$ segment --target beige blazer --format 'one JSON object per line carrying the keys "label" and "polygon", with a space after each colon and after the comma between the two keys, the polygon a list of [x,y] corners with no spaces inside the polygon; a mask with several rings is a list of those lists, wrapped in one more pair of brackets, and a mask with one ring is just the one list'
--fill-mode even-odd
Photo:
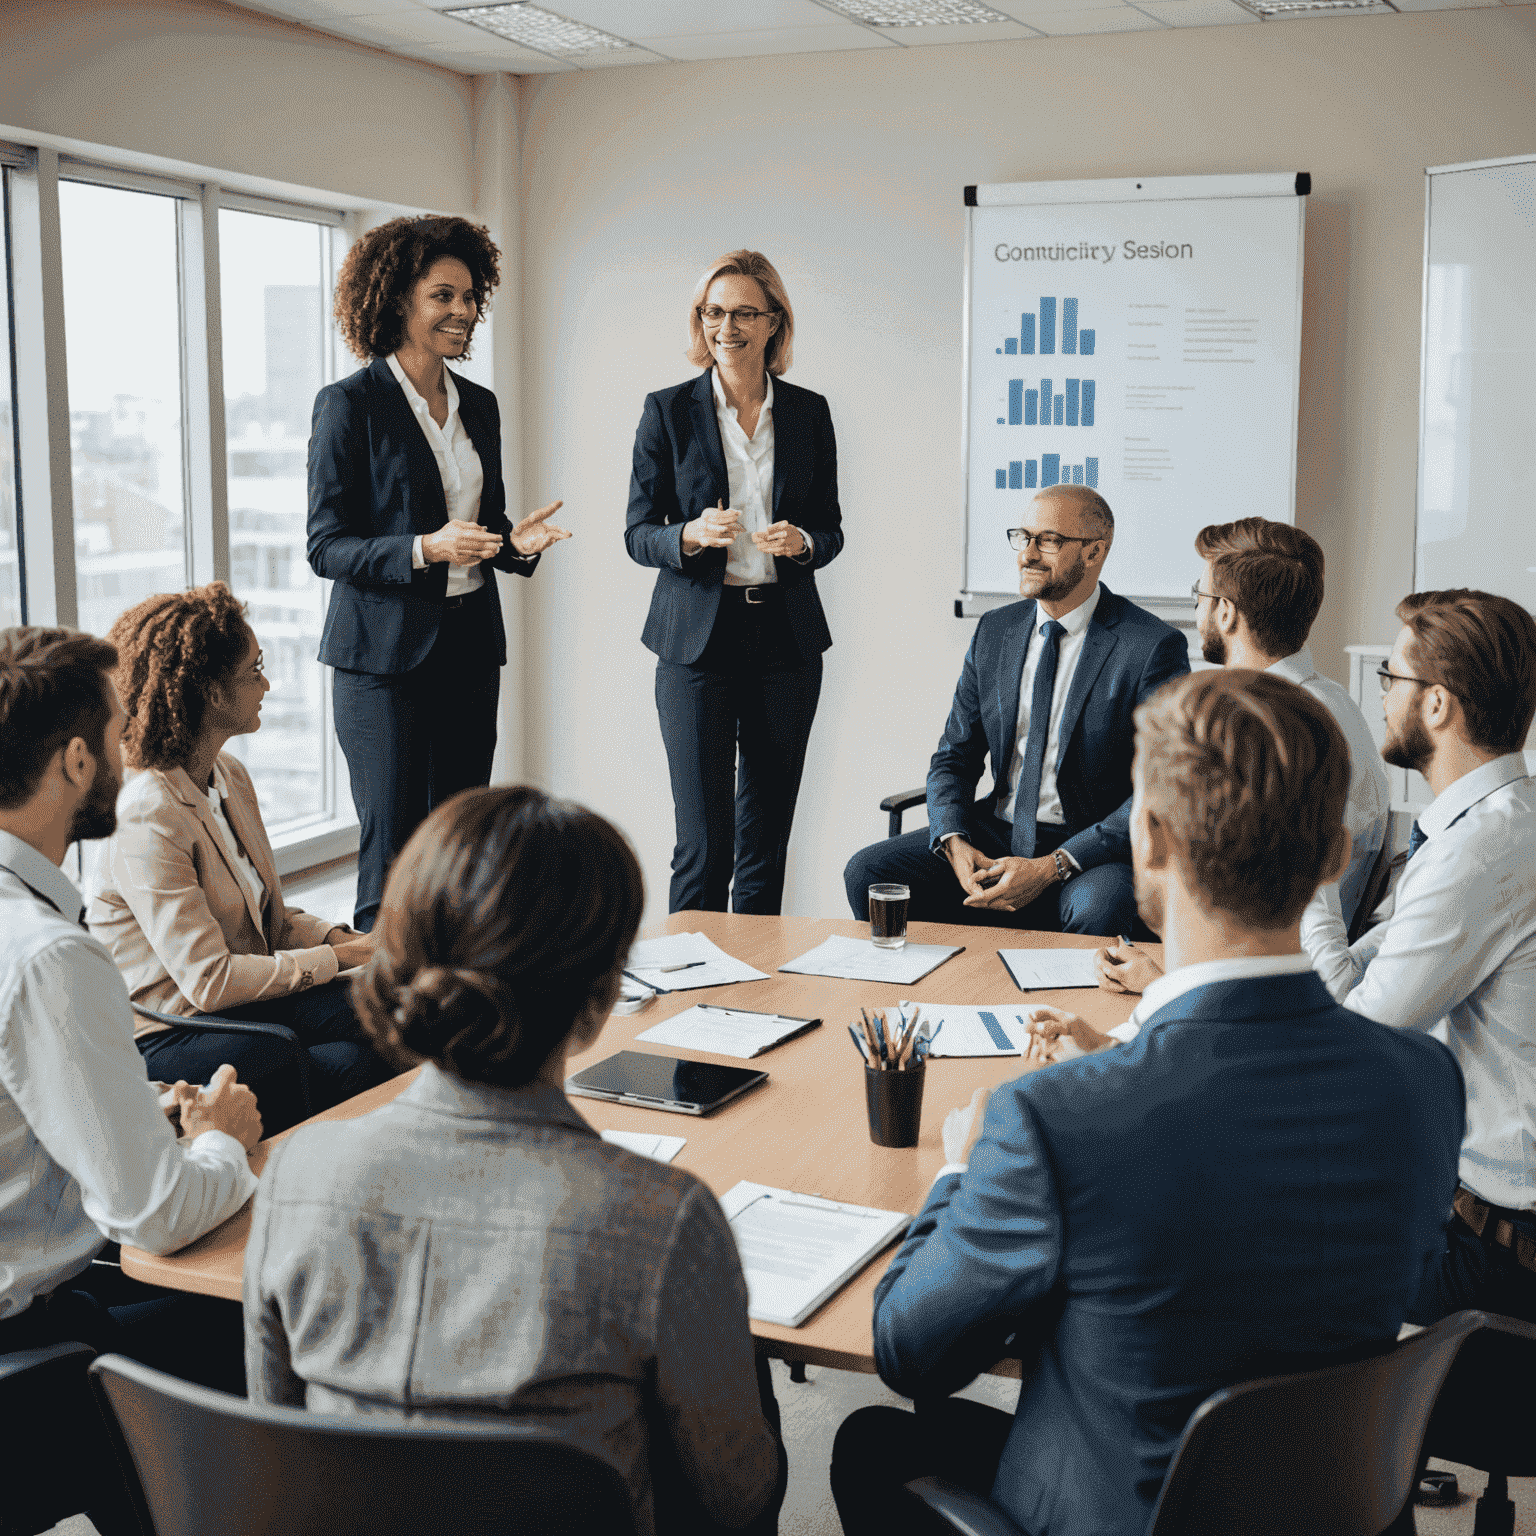
{"label": "beige blazer", "polygon": [[[266,886],[266,900],[258,906],[230,860],[208,802],[183,769],[140,771],[125,784],[117,800],[118,830],[99,848],[95,871],[86,879],[88,927],[108,946],[134,1001],[162,1011],[188,1015],[231,1008],[288,995],[333,980],[339,970],[334,949],[322,942],[334,924],[285,905],[273,855],[247,770],[226,752],[218,760],[229,791],[224,810],[235,836]],[[136,1036],[168,1027],[136,1019]]]}

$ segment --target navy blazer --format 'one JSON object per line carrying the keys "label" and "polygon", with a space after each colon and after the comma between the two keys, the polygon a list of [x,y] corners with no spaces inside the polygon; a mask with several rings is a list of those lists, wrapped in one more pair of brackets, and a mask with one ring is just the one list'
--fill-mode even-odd
{"label": "navy blazer", "polygon": [[1388,1028],[1334,1004],[1314,972],[1201,985],[1159,1009],[1130,1044],[1033,1072],[994,1091],[966,1173],[940,1178],[876,1292],[873,1322],[879,1375],[904,1396],[949,1395],[1005,1354],[1023,1360],[1022,1390],[991,1494],[1031,1536],[1141,1536],[1188,1415],[1213,1390],[1262,1375],[1315,1367],[1337,1352],[1389,1345],[1445,1244],[1464,1120],[1462,1076],[1449,1051],[1429,1037]]}
{"label": "navy blazer", "polygon": [[[686,664],[696,661],[709,640],[719,606],[727,556],[724,548],[706,548],[689,557],[681,551],[681,525],[731,498],[709,369],[697,379],[647,395],[636,435],[625,535],[627,552],[637,563],[660,568],[641,642],[663,659]],[[791,632],[804,659],[822,653],[832,644],[813,574],[836,557],[843,545],[837,478],[835,437],[826,399],[817,393],[774,379],[774,521],[787,520],[811,536],[813,556],[806,562],[776,556],[775,567]]]}
{"label": "navy blazer", "polygon": [[[1069,837],[1062,846],[1084,870],[1110,862],[1130,862],[1129,823],[1135,708],[1168,680],[1189,672],[1187,641],[1179,631],[1101,585],[1101,596],[1086,633],[1061,718],[1056,781]],[[965,660],[946,727],[930,764],[925,793],[933,847],[950,833],[965,834],[984,758],[990,755],[996,798],[1006,798],[1008,769],[1014,749],[1022,674],[1028,640],[1038,618],[1034,599],[990,611],[980,618]]]}
{"label": "navy blazer", "polygon": [[[437,638],[449,568],[444,561],[413,570],[411,553],[414,537],[435,532],[448,520],[447,506],[436,458],[385,358],[376,358],[365,368],[320,390],[315,402],[308,459],[309,497],[306,557],[317,576],[333,581],[318,657],[324,665],[380,675],[403,674],[423,661]],[[510,531],[501,466],[499,411],[494,393],[454,373],[461,421],[480,459],[484,480],[478,522],[488,530],[506,536]],[[529,576],[540,558],[521,559],[506,541],[500,555],[480,566],[486,582],[486,644],[501,665],[505,662],[504,628],[490,567]]]}

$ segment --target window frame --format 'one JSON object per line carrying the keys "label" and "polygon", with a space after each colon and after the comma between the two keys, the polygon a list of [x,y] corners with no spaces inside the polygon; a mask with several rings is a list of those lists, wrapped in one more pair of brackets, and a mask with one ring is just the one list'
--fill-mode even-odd
{"label": "window frame", "polygon": [[[69,155],[45,142],[32,145],[0,140],[0,163],[7,171],[13,352],[14,414],[19,579],[24,623],[75,625],[79,620],[59,200],[59,182],[72,181],[175,198],[181,333],[185,568],[192,586],[231,578],[229,510],[219,251],[219,213],[224,208],[329,227],[327,282],[332,286],[344,252],[367,222],[362,212],[253,193],[215,181],[166,176],[106,160]],[[279,872],[286,877],[356,852],[359,831],[330,709],[321,707],[322,813],[285,828],[272,838]],[[343,372],[341,349],[332,331],[323,351],[327,380]]]}

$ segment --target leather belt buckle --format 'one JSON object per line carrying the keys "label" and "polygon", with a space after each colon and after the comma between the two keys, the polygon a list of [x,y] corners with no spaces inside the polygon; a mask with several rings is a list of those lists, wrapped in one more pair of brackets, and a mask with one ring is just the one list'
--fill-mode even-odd
{"label": "leather belt buckle", "polygon": [[749,605],[762,605],[768,601],[768,594],[766,589],[760,586],[750,586],[743,589],[744,601]]}

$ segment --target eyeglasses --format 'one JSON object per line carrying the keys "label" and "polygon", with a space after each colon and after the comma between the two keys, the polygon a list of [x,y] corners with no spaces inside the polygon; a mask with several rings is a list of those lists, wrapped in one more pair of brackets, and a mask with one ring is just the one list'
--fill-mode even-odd
{"label": "eyeglasses", "polygon": [[1066,542],[1087,543],[1096,541],[1097,536],[1089,537],[1066,536],[1049,530],[1037,534],[1025,528],[1006,529],[1009,546],[1018,551],[1027,551],[1032,542],[1042,554],[1058,553]]}
{"label": "eyeglasses", "polygon": [[255,676],[260,677],[264,676],[264,654],[259,651],[251,666],[251,671]]}
{"label": "eyeglasses", "polygon": [[1387,668],[1384,663],[1375,670],[1379,681],[1383,695],[1390,691],[1395,681],[1405,681],[1421,686],[1436,686],[1433,680],[1420,679],[1392,673]]}
{"label": "eyeglasses", "polygon": [[728,315],[737,326],[746,326],[777,313],[773,311],[766,311],[751,307],[745,307],[728,310],[716,305],[700,306],[696,312],[704,323],[713,326],[722,325]]}
{"label": "eyeglasses", "polygon": [[[1191,591],[1192,597],[1197,601],[1203,597],[1215,601],[1222,600],[1224,595],[1206,591],[1200,588],[1197,582],[1192,584]],[[1231,601],[1228,597],[1226,600]]]}

